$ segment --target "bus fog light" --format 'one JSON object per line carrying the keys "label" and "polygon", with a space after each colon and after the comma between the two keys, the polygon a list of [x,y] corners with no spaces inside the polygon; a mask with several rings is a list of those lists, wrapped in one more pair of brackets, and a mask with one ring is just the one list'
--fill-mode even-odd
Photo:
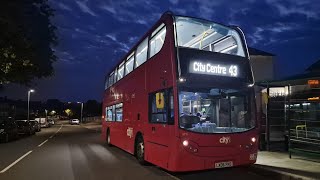
{"label": "bus fog light", "polygon": [[190,145],[189,150],[194,153],[198,152],[198,149],[191,146]]}
{"label": "bus fog light", "polygon": [[182,142],[183,146],[188,146],[189,144],[190,143],[186,140],[185,140]]}
{"label": "bus fog light", "polygon": [[254,137],[252,137],[251,140],[254,144],[256,142],[256,138]]}

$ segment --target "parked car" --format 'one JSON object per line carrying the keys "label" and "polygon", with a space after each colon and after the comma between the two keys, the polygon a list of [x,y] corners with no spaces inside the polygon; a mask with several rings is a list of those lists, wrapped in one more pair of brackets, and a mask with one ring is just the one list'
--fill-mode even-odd
{"label": "parked car", "polygon": [[41,130],[41,126],[39,122],[35,120],[30,120],[31,125],[32,125],[36,132],[40,132]]}
{"label": "parked car", "polygon": [[18,133],[21,134],[25,134],[30,135],[35,134],[35,129],[31,122],[26,120],[17,120],[16,122],[18,126]]}
{"label": "parked car", "polygon": [[39,117],[41,118],[35,118],[36,121],[39,122],[42,128],[46,128],[51,126],[51,125],[48,120],[48,119],[44,117]]}
{"label": "parked car", "polygon": [[9,141],[17,138],[18,136],[18,130],[16,122],[10,117],[4,118],[3,116],[0,120],[0,142],[9,142]]}
{"label": "parked car", "polygon": [[48,122],[50,125],[51,126],[55,124],[54,120],[53,119],[49,119]]}
{"label": "parked car", "polygon": [[81,122],[77,119],[71,119],[70,122],[71,125],[75,124],[79,125],[80,123]]}

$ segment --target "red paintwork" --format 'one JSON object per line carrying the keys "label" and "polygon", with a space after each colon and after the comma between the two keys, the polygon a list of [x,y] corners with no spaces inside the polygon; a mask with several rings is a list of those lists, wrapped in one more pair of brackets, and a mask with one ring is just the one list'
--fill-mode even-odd
{"label": "red paintwork", "polygon": [[[231,160],[234,161],[234,165],[249,164],[255,163],[255,161],[249,161],[249,153],[257,153],[257,144],[255,144],[249,149],[245,149],[244,146],[250,144],[251,137],[258,138],[256,129],[247,132],[235,134],[199,134],[186,131],[179,128],[178,123],[178,119],[176,118],[174,125],[160,124],[150,124],[148,120],[148,94],[162,89],[173,87],[174,99],[174,107],[178,107],[176,67],[176,57],[174,45],[173,20],[170,15],[164,15],[146,35],[142,39],[149,35],[156,28],[163,22],[166,24],[167,32],[164,44],[160,52],[119,81],[111,87],[105,90],[103,102],[103,116],[105,116],[105,107],[118,103],[123,102],[123,122],[107,122],[103,119],[102,126],[102,133],[101,138],[106,141],[106,132],[109,127],[110,133],[111,143],[116,146],[134,155],[134,148],[135,138],[138,132],[143,134],[145,146],[145,159],[154,164],[170,171],[188,171],[210,169],[214,167],[214,162]],[[182,146],[182,140],[188,139],[193,145],[198,147],[198,153],[192,153]],[[231,139],[231,143],[227,145],[219,143],[219,139],[224,136],[229,136]],[[127,127],[133,128],[133,137],[127,136]],[[175,108],[175,118],[178,117],[178,108]],[[167,80],[166,87],[163,86],[163,80]],[[141,120],[136,120],[139,112]],[[157,130],[152,133],[152,126]],[[116,94],[120,96],[113,96]]]}

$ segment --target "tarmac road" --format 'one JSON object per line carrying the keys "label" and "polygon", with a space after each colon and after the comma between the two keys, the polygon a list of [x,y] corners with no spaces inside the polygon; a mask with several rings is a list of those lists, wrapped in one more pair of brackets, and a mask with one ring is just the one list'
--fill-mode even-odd
{"label": "tarmac road", "polygon": [[153,165],[143,166],[136,161],[135,157],[115,147],[107,147],[104,142],[100,139],[100,133],[77,125],[70,125],[65,123],[63,124],[57,124],[50,128],[44,129],[35,135],[22,138],[13,142],[0,144],[0,179],[3,180],[44,180],[95,180],[104,179],[117,180],[128,179],[132,180],[137,179],[145,180],[170,179],[197,179],[201,180],[208,179],[222,180],[231,179],[257,179],[261,180],[274,179],[274,177],[259,174],[247,167],[239,167],[197,172],[181,173],[169,173]]}

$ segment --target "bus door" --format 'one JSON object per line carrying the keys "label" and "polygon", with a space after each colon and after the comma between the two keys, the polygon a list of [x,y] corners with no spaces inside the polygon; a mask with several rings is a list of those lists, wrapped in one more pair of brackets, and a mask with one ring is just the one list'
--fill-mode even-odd
{"label": "bus door", "polygon": [[173,124],[174,120],[173,113],[174,115],[173,106],[173,96],[172,89],[164,90],[149,94],[149,125],[146,130],[149,136],[148,140],[148,144],[146,148],[150,148],[146,152],[148,156],[147,159],[149,161],[163,167],[167,167],[168,160],[170,151],[169,146],[170,140],[174,135],[174,126]]}

